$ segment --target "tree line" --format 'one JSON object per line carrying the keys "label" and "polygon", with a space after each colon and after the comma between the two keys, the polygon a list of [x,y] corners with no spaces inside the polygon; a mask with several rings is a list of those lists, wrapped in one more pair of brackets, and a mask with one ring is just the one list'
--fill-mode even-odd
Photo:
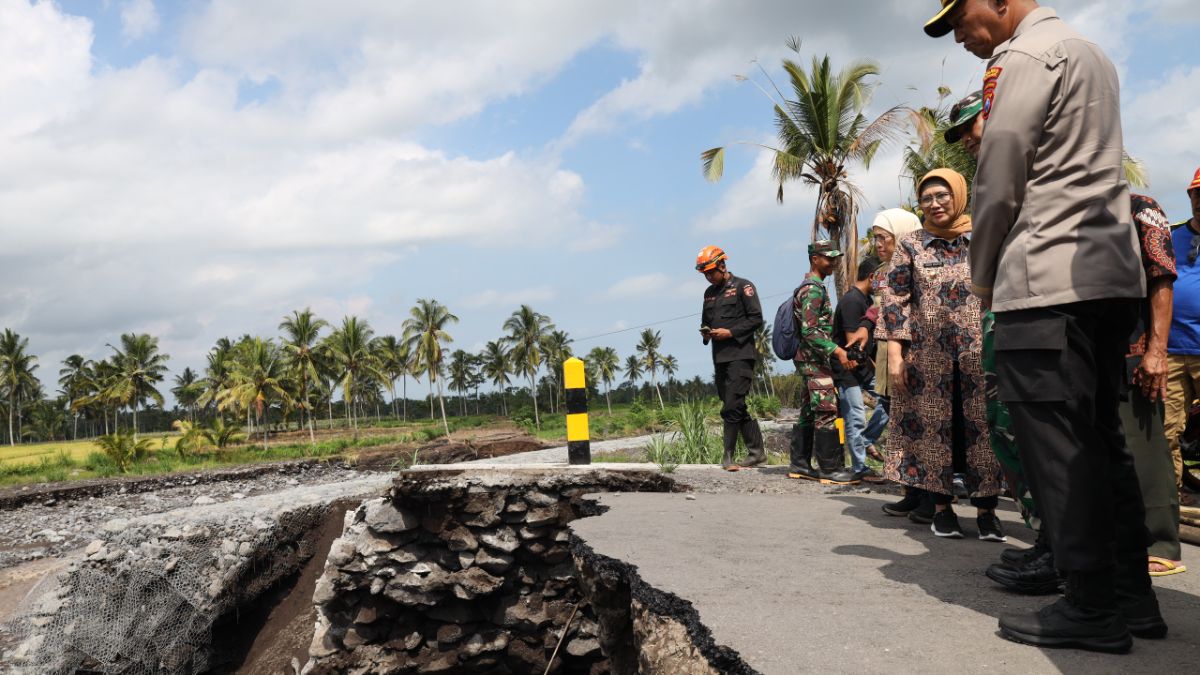
{"label": "tree line", "polygon": [[[575,354],[571,337],[543,314],[523,304],[502,323],[502,334],[477,353],[448,348],[454,341],[448,328],[460,320],[437,300],[419,299],[402,325],[401,336],[377,335],[365,319],[348,315],[336,326],[316,316],[311,309],[297,310],[280,320],[278,337],[245,336],[217,339],[200,371],[187,366],[171,379],[169,391],[177,402],[173,411],[164,409],[169,356],[160,349],[157,336],[133,333],[121,335],[108,356],[93,361],[75,353],[62,361],[55,394],[48,395],[37,375],[38,358],[29,352],[27,339],[7,328],[0,337],[0,410],[7,422],[5,433],[8,444],[76,438],[113,434],[123,427],[133,432],[164,431],[181,418],[193,425],[203,420],[244,423],[247,433],[260,434],[265,442],[269,426],[294,424],[314,439],[319,418],[332,427],[336,419],[357,433],[361,419],[386,413],[406,422],[412,412],[440,418],[447,434],[446,389],[457,395],[458,415],[468,415],[472,402],[478,415],[485,400],[479,389],[491,384],[489,412],[510,416],[510,403],[531,407],[533,422],[540,429],[542,412],[558,413],[566,401],[561,366]],[[663,394],[697,398],[712,394],[712,383],[697,377],[686,383],[676,382],[679,360],[663,351],[660,331],[643,329],[633,352],[622,359],[614,347],[596,347],[584,354],[589,386],[598,395],[602,392],[610,414],[614,392],[627,402],[645,391],[662,409],[666,404]],[[765,326],[755,338],[760,352],[761,391],[770,394],[770,335]],[[408,398],[409,381],[425,383],[424,401]]]}

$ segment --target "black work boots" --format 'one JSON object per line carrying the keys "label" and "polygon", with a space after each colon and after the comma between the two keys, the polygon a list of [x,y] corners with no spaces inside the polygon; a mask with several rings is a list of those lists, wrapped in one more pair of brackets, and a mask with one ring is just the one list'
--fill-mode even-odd
{"label": "black work boots", "polygon": [[1113,583],[1113,569],[1099,571],[1073,571],[1068,574],[1066,596],[1034,613],[1005,615],[998,621],[1001,635],[1010,640],[1045,647],[1072,647],[1101,652],[1125,653],[1132,647],[1132,637],[1122,613],[1118,610]]}
{"label": "black work boots", "polygon": [[844,485],[860,483],[860,479],[853,474],[844,464],[845,454],[838,429],[816,430],[814,450],[819,468],[819,477],[822,483]]}
{"label": "black work boots", "polygon": [[[739,423],[725,422],[723,428],[723,457],[721,465],[725,470],[736,471],[742,468],[749,468],[762,464],[767,460],[766,456],[763,437],[757,420],[749,419]],[[747,448],[747,456],[740,461],[734,462],[737,440],[740,434]]]}
{"label": "black work boots", "polygon": [[747,456],[737,463],[739,467],[746,468],[757,466],[766,462],[766,456],[763,437],[757,419],[747,419],[741,423],[740,428],[741,435],[747,449]]}
{"label": "black work boots", "polygon": [[793,426],[790,442],[790,464],[788,477],[794,479],[800,479],[819,480],[819,473],[812,468],[811,462],[813,453],[814,431],[811,426],[798,425]]}

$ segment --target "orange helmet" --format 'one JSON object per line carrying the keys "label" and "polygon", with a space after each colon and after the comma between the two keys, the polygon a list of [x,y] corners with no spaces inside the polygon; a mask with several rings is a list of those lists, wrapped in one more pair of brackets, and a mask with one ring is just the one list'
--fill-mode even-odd
{"label": "orange helmet", "polygon": [[698,253],[695,267],[698,272],[705,273],[716,268],[719,262],[725,261],[727,257],[724,251],[720,248],[716,246],[706,246]]}

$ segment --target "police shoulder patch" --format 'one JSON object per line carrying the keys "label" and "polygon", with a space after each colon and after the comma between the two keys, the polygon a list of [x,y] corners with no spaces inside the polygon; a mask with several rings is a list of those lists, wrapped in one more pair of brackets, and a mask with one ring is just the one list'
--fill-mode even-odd
{"label": "police shoulder patch", "polygon": [[743,291],[745,295],[752,297],[756,294],[755,293],[753,285],[748,284],[744,286]]}
{"label": "police shoulder patch", "polygon": [[992,67],[987,70],[984,77],[983,94],[983,104],[982,115],[985,121],[990,117],[990,113],[993,105],[997,84],[1003,69],[999,67]]}

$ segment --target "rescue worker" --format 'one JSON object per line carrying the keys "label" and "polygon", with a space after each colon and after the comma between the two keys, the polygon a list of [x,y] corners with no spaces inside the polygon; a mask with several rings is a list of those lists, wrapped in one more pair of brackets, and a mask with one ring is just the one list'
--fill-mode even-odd
{"label": "rescue worker", "polygon": [[[749,413],[745,402],[754,376],[754,367],[758,357],[754,336],[763,323],[761,305],[754,284],[729,272],[726,253],[717,246],[707,246],[698,253],[695,269],[704,275],[710,286],[705,290],[700,331],[705,345],[711,342],[718,396],[722,402],[721,415],[723,422],[723,452],[722,467],[733,471],[762,464],[766,459],[763,437],[757,421]],[[734,455],[739,434],[748,450],[747,456],[735,465]]]}
{"label": "rescue worker", "polygon": [[[838,346],[832,338],[833,320],[832,305],[824,281],[833,272],[842,253],[831,240],[820,240],[808,245],[810,270],[793,296],[793,313],[799,345],[794,361],[795,369],[802,379],[799,421],[792,428],[789,478],[815,480],[835,484],[857,484],[861,480],[845,468],[844,452],[836,422],[839,406],[838,395],[831,365],[832,357],[847,371],[854,371],[856,363],[848,359],[846,350]],[[812,456],[817,458],[818,469],[814,470],[811,464]]]}
{"label": "rescue worker", "polygon": [[984,131],[974,189],[974,238],[971,245],[972,291],[996,314],[995,340],[998,392],[1011,411],[1019,454],[1058,567],[1067,572],[1066,596],[1036,612],[1004,615],[999,622],[1001,636],[1023,643],[1123,653],[1132,647],[1132,638],[1163,638],[1167,632],[1151,583],[1147,565],[1147,533],[1142,495],[1119,415],[1128,344],[1147,285],[1139,259],[1128,186],[1122,171],[1123,148],[1118,74],[1100,48],[1067,26],[1054,11],[1031,0],[940,0],[941,11],[925,25],[926,33],[937,38],[950,33],[976,57],[990,59],[984,80]]}

